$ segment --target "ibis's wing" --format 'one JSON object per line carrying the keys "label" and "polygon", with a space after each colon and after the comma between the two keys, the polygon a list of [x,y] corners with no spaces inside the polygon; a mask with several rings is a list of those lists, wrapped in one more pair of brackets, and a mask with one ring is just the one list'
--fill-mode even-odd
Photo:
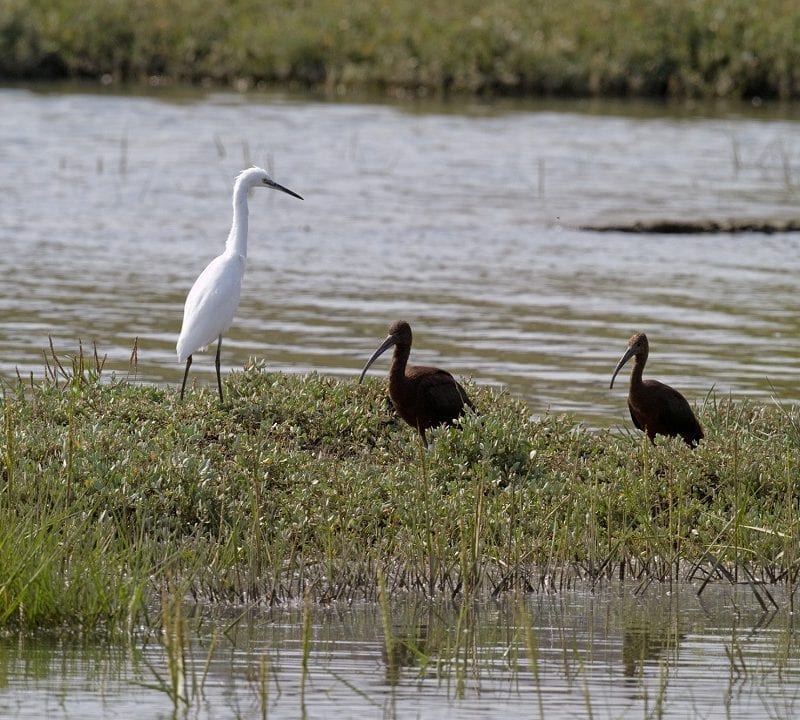
{"label": "ibis's wing", "polygon": [[637,417],[636,412],[632,404],[628,400],[628,405],[631,418],[635,427],[640,430],[645,430],[642,424]]}
{"label": "ibis's wing", "polygon": [[653,417],[654,428],[656,432],[671,435],[680,435],[690,444],[703,438],[704,434],[701,426],[685,397],[681,393],[670,386],[655,380],[647,380],[643,382],[647,389],[650,400],[649,404],[655,413]]}
{"label": "ibis's wing", "polygon": [[432,426],[440,423],[449,422],[463,414],[464,406],[474,407],[464,389],[453,377],[449,372],[434,368],[421,368],[415,367],[408,370],[409,378],[417,378],[417,399],[418,415],[426,420],[425,424]]}
{"label": "ibis's wing", "polygon": [[646,380],[645,384],[651,391],[657,391],[657,395],[659,403],[660,416],[663,421],[670,421],[674,423],[687,423],[696,422],[694,414],[687,400],[681,393],[670,386],[655,380]]}

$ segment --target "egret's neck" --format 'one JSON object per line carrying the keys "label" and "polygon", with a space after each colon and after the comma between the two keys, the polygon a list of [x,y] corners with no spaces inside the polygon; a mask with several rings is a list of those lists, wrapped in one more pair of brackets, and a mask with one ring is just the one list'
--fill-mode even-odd
{"label": "egret's neck", "polygon": [[234,252],[244,257],[248,256],[247,255],[248,213],[247,190],[237,183],[233,195],[233,217],[231,229],[226,244],[226,250]]}

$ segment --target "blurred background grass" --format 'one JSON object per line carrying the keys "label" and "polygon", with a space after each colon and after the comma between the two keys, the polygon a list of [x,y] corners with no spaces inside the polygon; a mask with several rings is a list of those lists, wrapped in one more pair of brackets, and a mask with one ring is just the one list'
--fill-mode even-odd
{"label": "blurred background grass", "polygon": [[123,83],[166,82],[248,87],[281,85],[335,94],[365,91],[404,95],[459,93],[509,95],[597,95],[666,97],[793,98],[800,96],[800,5],[793,0],[469,0],[348,0],[236,0],[232,2],[135,0],[5,0],[0,5],[0,81],[84,78]]}

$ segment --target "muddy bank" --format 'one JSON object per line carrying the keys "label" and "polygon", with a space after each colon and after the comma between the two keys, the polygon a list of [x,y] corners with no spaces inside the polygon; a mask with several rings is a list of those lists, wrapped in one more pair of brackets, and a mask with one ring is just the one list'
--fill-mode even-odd
{"label": "muddy bank", "polygon": [[688,234],[761,233],[768,234],[800,231],[800,219],[765,220],[757,219],[697,220],[684,220],[660,219],[656,220],[633,221],[625,223],[580,225],[578,229],[599,232],[617,232],[647,234]]}

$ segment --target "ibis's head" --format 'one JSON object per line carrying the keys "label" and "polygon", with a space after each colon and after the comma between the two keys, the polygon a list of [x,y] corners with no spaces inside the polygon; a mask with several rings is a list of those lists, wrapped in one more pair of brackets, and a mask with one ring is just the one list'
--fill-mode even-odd
{"label": "ibis's head", "polygon": [[363,379],[364,375],[374,361],[384,352],[389,348],[397,345],[406,346],[410,346],[412,342],[412,334],[410,326],[406,321],[396,321],[390,326],[388,335],[381,345],[375,351],[367,362],[363,369],[359,380],[359,384]]}
{"label": "ibis's head", "polygon": [[646,334],[642,332],[637,332],[629,339],[626,351],[618,363],[614,371],[609,388],[613,388],[614,381],[619,371],[631,357],[636,356],[646,359],[649,352],[649,344]]}

